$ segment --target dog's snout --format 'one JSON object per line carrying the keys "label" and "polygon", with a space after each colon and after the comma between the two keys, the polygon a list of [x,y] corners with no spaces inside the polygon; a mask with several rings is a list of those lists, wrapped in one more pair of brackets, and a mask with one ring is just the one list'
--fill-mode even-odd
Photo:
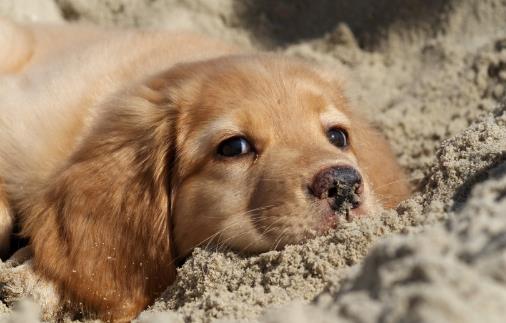
{"label": "dog's snout", "polygon": [[333,167],[326,168],[317,173],[314,177],[310,187],[313,195],[320,199],[329,198],[333,198],[344,197],[341,195],[360,194],[362,181],[362,177],[358,171],[351,167],[335,166]]}

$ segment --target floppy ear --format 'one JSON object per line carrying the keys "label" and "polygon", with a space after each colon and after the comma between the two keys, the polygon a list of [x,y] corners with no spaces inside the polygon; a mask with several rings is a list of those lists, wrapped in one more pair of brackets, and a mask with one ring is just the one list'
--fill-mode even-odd
{"label": "floppy ear", "polygon": [[382,206],[388,208],[393,208],[410,195],[410,187],[409,182],[405,173],[398,163],[394,154],[391,149],[390,145],[382,134],[371,126],[370,123],[361,117],[356,115],[352,117],[352,146],[361,168],[366,174],[371,184],[371,189]]}
{"label": "floppy ear", "polygon": [[168,77],[161,77],[142,84],[111,102],[103,110],[104,114],[97,117],[98,123],[83,139],[79,147],[65,166],[48,182],[46,186],[24,210],[23,234],[29,237],[34,253],[34,268],[42,275],[57,283],[64,298],[82,304],[86,310],[97,312],[102,319],[115,321],[132,319],[169,285],[175,278],[174,254],[171,239],[170,217],[171,171],[174,155],[176,104],[169,99],[167,84],[171,82]]}

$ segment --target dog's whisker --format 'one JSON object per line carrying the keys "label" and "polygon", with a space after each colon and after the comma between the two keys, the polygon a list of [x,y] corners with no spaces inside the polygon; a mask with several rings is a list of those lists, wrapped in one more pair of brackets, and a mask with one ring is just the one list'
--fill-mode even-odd
{"label": "dog's whisker", "polygon": [[[244,232],[239,232],[233,235],[226,239],[218,241],[219,245],[223,245],[228,242],[228,241],[233,240],[249,232],[248,228],[246,228],[245,227]],[[274,220],[267,228],[269,228],[282,221],[284,219],[280,218],[278,218]],[[260,236],[255,238],[256,240],[254,241],[256,241],[260,239]],[[268,207],[273,207],[276,205],[272,205]],[[265,231],[261,234],[264,235]],[[247,245],[249,246],[252,244],[251,243]],[[225,230],[221,230],[222,233]],[[245,249],[243,248],[242,250],[244,251]]]}
{"label": "dog's whisker", "polygon": [[386,183],[382,183],[382,185],[376,186],[374,188],[375,190],[383,188],[389,186],[393,184],[399,183],[403,183],[410,182],[410,183],[420,181],[420,178],[416,178],[412,179],[403,179],[392,181]]}
{"label": "dog's whisker", "polygon": [[281,242],[283,238],[290,228],[288,227],[286,227],[279,235],[278,239],[277,239],[275,244],[273,248],[271,249],[276,250],[277,250],[279,243],[281,243]]}
{"label": "dog's whisker", "polygon": [[200,246],[205,243],[206,243],[205,247],[203,248],[209,248],[210,245],[213,239],[214,239],[218,236],[223,234],[224,232],[232,227],[233,227],[242,223],[242,221],[238,220],[232,222],[223,228],[216,232],[212,235],[203,240],[199,243],[197,244]]}
{"label": "dog's whisker", "polygon": [[270,225],[263,229],[262,234],[262,235],[266,236],[265,235],[275,229],[275,225],[276,225],[283,221],[285,219],[281,217],[277,217]]}
{"label": "dog's whisker", "polygon": [[[199,245],[206,243],[205,248],[209,248],[209,247],[212,242],[217,236],[221,235],[226,231],[233,227],[244,223],[244,221],[241,217],[255,211],[263,210],[268,209],[274,206],[275,205],[270,205],[262,207],[261,207],[246,211],[242,213],[232,216],[235,220],[229,223],[223,228],[222,228],[211,236],[205,239],[198,244]],[[251,219],[249,220],[253,222],[258,221],[260,221],[260,219],[256,220],[255,219]]]}
{"label": "dog's whisker", "polygon": [[262,231],[261,235],[259,235],[255,236],[253,240],[248,244],[241,249],[240,252],[241,253],[248,249],[249,247],[260,240],[265,238],[267,234],[275,230],[277,230],[276,229],[275,225],[280,223],[283,219],[284,218],[277,218],[268,226]]}

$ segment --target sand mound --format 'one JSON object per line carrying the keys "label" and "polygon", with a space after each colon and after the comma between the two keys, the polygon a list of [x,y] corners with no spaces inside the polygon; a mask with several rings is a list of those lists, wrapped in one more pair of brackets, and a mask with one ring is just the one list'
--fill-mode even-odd
{"label": "sand mound", "polygon": [[[385,211],[343,226],[331,234],[302,244],[252,257],[242,257],[233,253],[198,249],[179,270],[178,279],[151,308],[140,315],[139,322],[167,321],[198,322],[216,320],[256,319],[262,322],[386,322],[403,321],[502,322],[506,296],[506,104],[506,66],[506,0],[470,1],[375,1],[361,0],[356,2],[321,0],[312,2],[280,0],[274,4],[270,1],[226,0],[103,1],[55,0],[58,15],[69,21],[84,21],[107,25],[193,29],[261,49],[268,48],[334,65],[344,66],[353,77],[349,90],[355,101],[385,133],[419,190],[395,211]],[[47,295],[50,289],[36,289],[33,277],[26,278],[29,265],[15,267],[5,265],[0,271],[5,312],[23,295],[34,295],[41,303],[43,316],[49,320],[58,314]],[[34,16],[30,8],[9,0],[0,7],[0,11],[23,19]],[[53,9],[46,19],[55,21]]]}

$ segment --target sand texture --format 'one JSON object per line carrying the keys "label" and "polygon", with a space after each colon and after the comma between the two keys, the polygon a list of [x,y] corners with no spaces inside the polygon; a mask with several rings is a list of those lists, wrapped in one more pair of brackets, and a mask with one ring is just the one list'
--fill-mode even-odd
{"label": "sand texture", "polygon": [[[153,306],[139,315],[138,322],[228,322],[242,320],[274,323],[303,322],[505,322],[506,310],[506,0],[375,1],[369,0],[350,1],[184,0],[64,0],[30,1],[2,0],[0,14],[23,20],[86,22],[109,26],[143,28],[192,29],[261,50],[271,50],[304,57],[344,70],[349,74],[348,93],[355,103],[386,135],[418,190],[395,210],[381,212],[343,225],[331,234],[297,245],[251,257],[244,257],[231,252],[197,249],[178,272],[178,279]],[[6,263],[0,266],[1,299],[0,322],[36,322],[38,313],[46,320],[64,317],[50,286],[42,283],[31,273],[29,262],[19,265]],[[28,296],[34,301],[17,303]]]}

